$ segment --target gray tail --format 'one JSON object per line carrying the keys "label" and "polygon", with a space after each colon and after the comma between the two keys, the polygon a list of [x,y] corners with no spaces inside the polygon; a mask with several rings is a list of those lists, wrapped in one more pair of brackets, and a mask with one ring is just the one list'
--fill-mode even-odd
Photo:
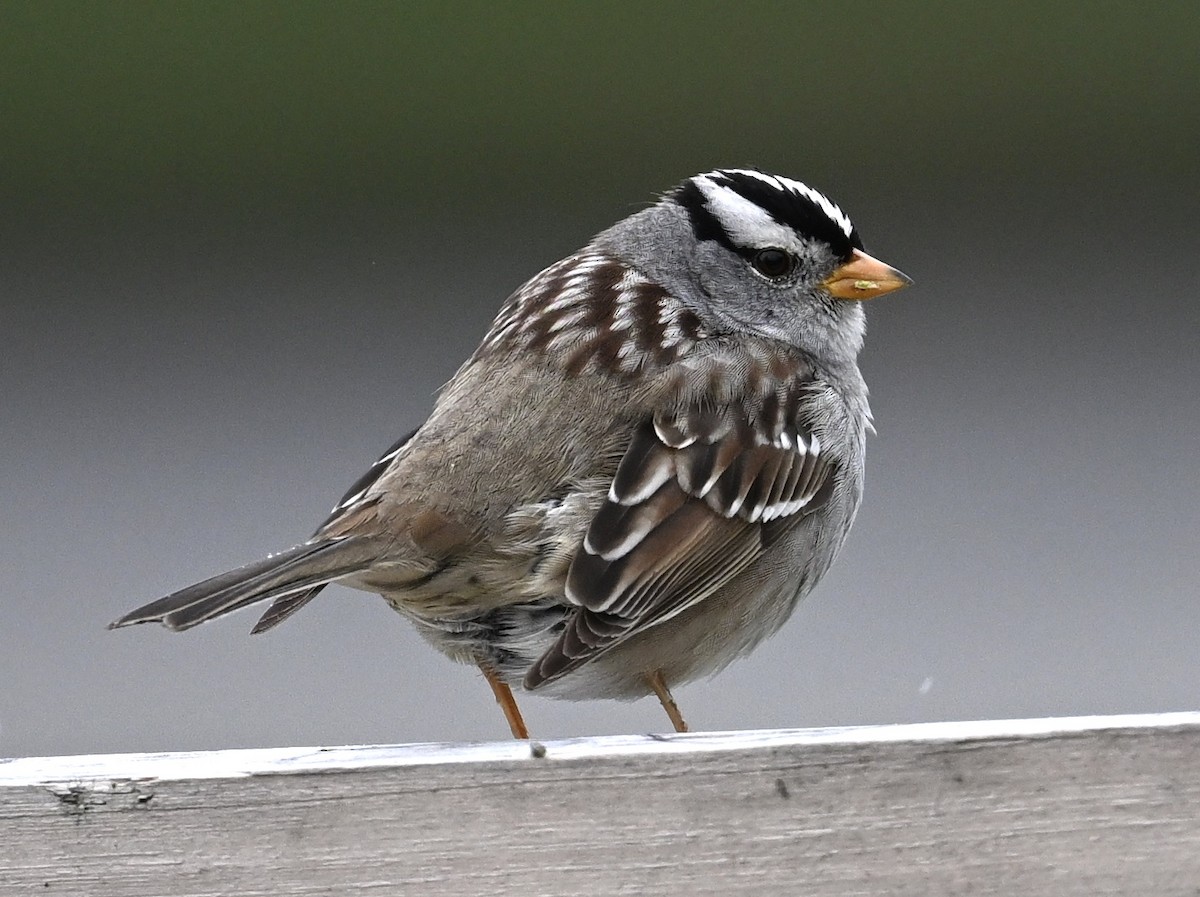
{"label": "gray tail", "polygon": [[113,629],[140,623],[157,622],[172,630],[181,631],[257,602],[277,600],[254,630],[261,631],[290,616],[327,584],[367,568],[378,555],[378,547],[368,538],[352,536],[308,542],[237,569],[200,582],[132,611],[109,625]]}

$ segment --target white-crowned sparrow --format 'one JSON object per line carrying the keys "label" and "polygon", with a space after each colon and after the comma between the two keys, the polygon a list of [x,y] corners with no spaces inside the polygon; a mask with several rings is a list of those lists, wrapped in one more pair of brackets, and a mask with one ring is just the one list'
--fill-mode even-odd
{"label": "white-crowned sparrow", "polygon": [[779,628],[834,560],[860,504],[868,412],[867,390],[855,361],[865,334],[861,301],[906,286],[909,278],[865,253],[856,230],[838,206],[800,181],[734,168],[696,176],[531,279],[507,300],[481,344],[444,389],[426,423],[393,446],[358,480],[311,539],[289,550],[197,584],[133,611],[111,627],[154,621],[179,631],[255,602],[273,601],[253,631],[260,632],[290,616],[332,581],[381,594],[440,651],[483,670],[516,737],[527,737],[510,685],[569,699],[659,697],[678,730],[686,728],[667,686],[721,670]]}

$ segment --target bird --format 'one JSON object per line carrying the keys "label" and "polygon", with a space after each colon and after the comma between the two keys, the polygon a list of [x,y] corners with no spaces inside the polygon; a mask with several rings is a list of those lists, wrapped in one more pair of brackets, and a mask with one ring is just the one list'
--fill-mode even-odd
{"label": "bird", "polygon": [[528,280],[505,301],[479,345],[441,390],[425,422],[391,446],[351,487],[309,540],[173,593],[121,616],[109,628],[154,622],[179,632],[255,603],[270,602],[252,632],[261,633],[286,620],[333,582],[380,595],[444,655],[480,669],[516,739],[530,736],[513,690],[573,700],[658,698],[676,732],[689,730],[670,688],[718,672],[777,631],[834,562],[861,504],[866,439],[873,421],[857,359],[864,341],[864,302],[912,284],[907,275],[866,253],[857,229],[839,206],[805,182],[751,168],[727,168],[692,176]]}

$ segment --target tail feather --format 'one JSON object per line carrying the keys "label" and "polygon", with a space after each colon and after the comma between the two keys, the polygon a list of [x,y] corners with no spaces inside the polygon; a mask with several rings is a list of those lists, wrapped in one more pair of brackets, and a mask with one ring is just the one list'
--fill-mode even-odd
{"label": "tail feather", "polygon": [[378,546],[363,537],[346,537],[306,543],[259,561],[200,582],[132,611],[111,624],[109,629],[147,622],[158,622],[173,630],[180,631],[257,602],[301,593],[314,592],[326,584],[365,569],[378,557]]}
{"label": "tail feather", "polygon": [[276,598],[252,629],[250,634],[259,634],[274,627],[290,617],[304,606],[325,588],[323,583],[301,592],[286,595]]}

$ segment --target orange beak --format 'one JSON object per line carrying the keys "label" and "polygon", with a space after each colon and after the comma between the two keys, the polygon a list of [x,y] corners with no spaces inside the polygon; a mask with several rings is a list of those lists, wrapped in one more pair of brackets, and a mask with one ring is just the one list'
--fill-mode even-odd
{"label": "orange beak", "polygon": [[850,260],[833,271],[821,284],[825,291],[835,298],[850,300],[864,300],[883,295],[912,284],[912,280],[900,271],[858,250],[854,250]]}

